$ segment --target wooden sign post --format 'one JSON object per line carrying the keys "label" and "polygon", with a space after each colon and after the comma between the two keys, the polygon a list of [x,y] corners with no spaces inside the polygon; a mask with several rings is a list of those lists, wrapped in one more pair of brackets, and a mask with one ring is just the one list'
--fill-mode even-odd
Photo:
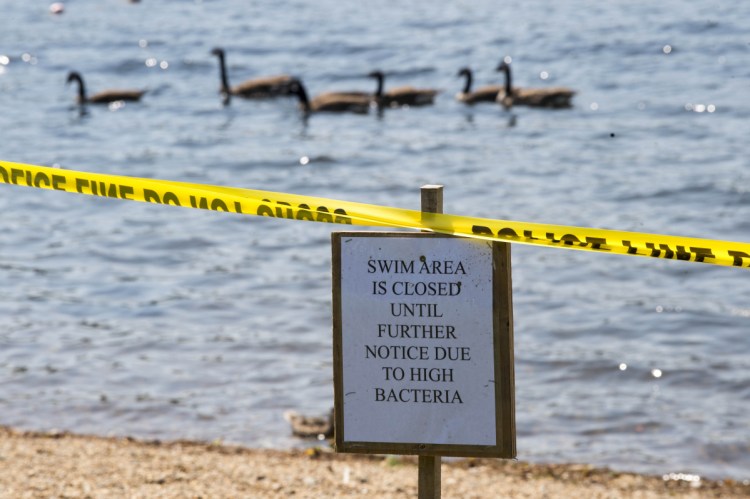
{"label": "wooden sign post", "polygon": [[[440,499],[441,495],[441,456],[434,456],[420,455],[418,458],[418,499]],[[423,220],[428,217],[432,213],[443,213],[443,185],[426,185],[421,188],[421,210],[423,213]]]}
{"label": "wooden sign post", "polygon": [[[392,232],[340,232],[332,234],[335,417],[335,447],[338,452],[389,454],[413,454],[419,456],[419,497],[440,497],[440,456],[515,457],[515,425],[512,310],[509,244],[424,233]],[[439,202],[432,207],[423,205],[424,218],[440,210],[440,193],[422,194]]]}

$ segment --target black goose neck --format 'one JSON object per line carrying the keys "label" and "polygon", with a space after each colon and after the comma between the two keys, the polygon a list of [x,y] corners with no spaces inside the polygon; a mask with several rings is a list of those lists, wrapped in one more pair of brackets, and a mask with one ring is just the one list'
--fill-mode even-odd
{"label": "black goose neck", "polygon": [[218,57],[221,83],[221,92],[229,96],[230,88],[226,69],[225,58],[225,52],[221,49],[215,49],[211,52]]}
{"label": "black goose neck", "polygon": [[74,71],[69,74],[67,82],[75,81],[78,86],[78,99],[79,103],[85,103],[87,99],[86,94],[85,85],[81,75],[77,72]]}
{"label": "black goose neck", "polygon": [[383,93],[384,85],[384,74],[380,71],[376,71],[370,74],[371,77],[376,78],[377,82],[376,92],[374,94],[376,98],[382,97]]}
{"label": "black goose neck", "polygon": [[505,76],[505,93],[506,97],[512,97],[512,80],[510,67],[507,63],[502,63],[498,69],[504,72]]}
{"label": "black goose neck", "polygon": [[469,69],[465,69],[460,73],[465,76],[465,82],[464,86],[463,93],[466,94],[470,93],[472,84],[472,73]]}
{"label": "black goose neck", "polygon": [[310,104],[308,96],[306,90],[304,86],[301,82],[298,81],[293,83],[293,92],[297,94],[300,103],[306,112],[310,112]]}

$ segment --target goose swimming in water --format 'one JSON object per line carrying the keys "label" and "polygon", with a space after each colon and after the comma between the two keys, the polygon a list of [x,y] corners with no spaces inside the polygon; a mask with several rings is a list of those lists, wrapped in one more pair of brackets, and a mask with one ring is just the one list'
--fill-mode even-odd
{"label": "goose swimming in water", "polygon": [[224,104],[228,104],[232,95],[244,98],[268,98],[291,95],[290,87],[295,78],[288,75],[267,76],[248,80],[235,86],[230,86],[227,75],[224,50],[220,48],[214,48],[211,53],[218,57],[221,82],[220,90],[222,95]]}
{"label": "goose swimming in water", "polygon": [[144,90],[120,90],[116,89],[103,91],[88,97],[86,91],[82,76],[77,71],[71,71],[68,75],[66,83],[68,84],[74,81],[78,83],[78,95],[77,100],[79,104],[91,103],[94,104],[107,104],[118,101],[138,101],[146,91]]}
{"label": "goose swimming in water", "polygon": [[471,69],[467,67],[463,67],[456,76],[461,77],[465,77],[465,83],[462,91],[456,95],[456,99],[463,103],[470,104],[481,102],[495,102],[499,92],[503,91],[503,85],[490,85],[481,87],[473,92],[471,89],[473,77]]}
{"label": "goose swimming in water", "polygon": [[567,108],[571,107],[571,100],[576,92],[571,89],[563,87],[537,88],[524,88],[512,87],[512,81],[510,64],[503,60],[496,70],[501,71],[505,73],[505,84],[504,91],[497,95],[497,102],[501,103],[504,107],[510,107],[514,105],[523,105],[533,107],[556,108]]}
{"label": "goose swimming in water", "polygon": [[369,112],[371,100],[371,96],[368,94],[328,92],[317,96],[311,100],[309,99],[305,88],[301,81],[295,80],[290,87],[290,91],[298,96],[301,108],[307,113],[320,112],[349,112],[361,114],[365,114]]}
{"label": "goose swimming in water", "polygon": [[368,76],[377,79],[377,89],[374,95],[374,99],[378,106],[383,107],[416,106],[431,105],[439,91],[432,89],[420,89],[409,86],[403,86],[394,88],[386,92],[383,92],[385,74],[381,71],[377,70],[368,74]]}

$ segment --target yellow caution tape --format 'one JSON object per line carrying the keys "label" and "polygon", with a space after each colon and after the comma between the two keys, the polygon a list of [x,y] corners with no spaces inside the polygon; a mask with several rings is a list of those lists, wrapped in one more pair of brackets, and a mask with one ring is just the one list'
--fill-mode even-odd
{"label": "yellow caution tape", "polygon": [[602,252],[699,262],[725,266],[750,267],[750,244],[746,243],[566,226],[426,213],[420,211],[274,192],[142,178],[98,174],[2,161],[0,165],[0,179],[2,183],[112,198],[243,214],[298,220],[367,226],[408,228],[482,239]]}

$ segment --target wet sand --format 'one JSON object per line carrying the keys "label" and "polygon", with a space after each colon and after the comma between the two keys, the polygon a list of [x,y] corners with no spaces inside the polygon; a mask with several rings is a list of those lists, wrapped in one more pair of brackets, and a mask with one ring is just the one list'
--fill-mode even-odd
{"label": "wet sand", "polygon": [[[318,497],[417,497],[417,464],[413,457],[339,455],[324,447],[291,451],[259,450],[227,445],[182,441],[167,442],[134,440],[130,438],[96,437],[59,432],[27,432],[0,426],[0,498],[141,498]],[[489,459],[461,459],[442,463],[442,497],[473,498],[503,497],[522,498],[656,498],[669,497],[702,498],[750,498],[750,484],[728,480],[722,481],[696,480],[688,476],[659,477],[615,472],[586,465],[536,465],[520,462]]]}

